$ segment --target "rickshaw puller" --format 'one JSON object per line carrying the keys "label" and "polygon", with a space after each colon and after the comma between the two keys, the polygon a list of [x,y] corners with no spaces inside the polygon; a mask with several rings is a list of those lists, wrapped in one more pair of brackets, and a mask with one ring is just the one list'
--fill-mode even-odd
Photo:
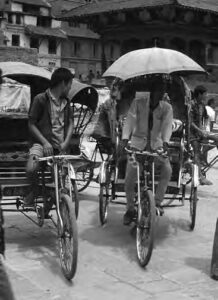
{"label": "rickshaw puller", "polygon": [[[165,86],[162,80],[155,79],[151,87],[150,97],[136,97],[133,102],[128,113],[126,121],[123,129],[122,140],[122,148],[127,145],[128,141],[131,140],[131,147],[140,150],[151,148],[151,150],[156,150],[163,148],[166,153],[172,132],[173,113],[172,106],[167,102],[162,100],[165,92]],[[127,209],[123,221],[124,225],[129,225],[136,215],[134,204],[135,186],[137,178],[137,170],[129,160],[127,163],[125,182],[125,189],[127,200]],[[160,165],[161,173],[155,196],[156,206],[160,213],[163,214],[163,209],[161,205],[172,173],[170,162],[168,157],[158,157],[155,162]]]}
{"label": "rickshaw puller", "polygon": [[34,198],[37,193],[37,172],[39,168],[39,163],[37,162],[37,158],[45,156],[49,156],[58,153],[64,153],[68,151],[73,131],[73,116],[71,112],[70,103],[67,97],[71,87],[74,75],[67,69],[63,68],[60,68],[55,70],[51,77],[50,88],[43,93],[40,94],[35,97],[31,105],[29,113],[29,128],[32,140],[32,147],[30,148],[29,157],[27,165],[27,175],[30,185],[30,192],[24,200],[24,206],[32,206],[34,203]]}
{"label": "rickshaw puller", "polygon": [[216,144],[218,144],[218,135],[208,132],[205,130],[204,126],[208,118],[205,106],[206,97],[207,93],[207,89],[203,86],[197,86],[194,90],[194,98],[192,103],[190,116],[191,122],[191,136],[192,144],[194,151],[195,160],[199,167],[199,180],[201,185],[212,185],[212,182],[210,181],[201,174],[201,164],[202,166],[201,157],[201,141],[207,141],[211,140],[215,141]]}

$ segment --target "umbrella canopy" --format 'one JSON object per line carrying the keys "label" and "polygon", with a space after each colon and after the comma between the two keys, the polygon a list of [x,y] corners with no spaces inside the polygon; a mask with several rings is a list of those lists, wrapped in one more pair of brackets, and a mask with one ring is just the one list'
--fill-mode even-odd
{"label": "umbrella canopy", "polygon": [[50,80],[51,76],[51,72],[43,68],[29,64],[28,64],[21,62],[0,62],[0,69],[2,69],[2,76],[5,77],[12,77],[27,76],[31,76],[44,78]]}
{"label": "umbrella canopy", "polygon": [[2,77],[5,77],[10,78],[19,82],[23,84],[29,85],[31,88],[31,99],[32,99],[38,94],[46,90],[49,86],[51,76],[51,72],[43,68],[29,64],[28,64],[21,62],[0,62],[0,68],[2,71]]}
{"label": "umbrella canopy", "polygon": [[198,64],[188,56],[180,52],[174,50],[155,47],[149,48],[132,51],[122,56],[113,63],[106,71],[103,75],[105,77],[117,77],[125,80],[139,76],[151,74],[170,74],[178,72],[182,74],[187,72],[190,73],[205,73],[206,71]]}
{"label": "umbrella canopy", "polygon": [[72,102],[82,104],[80,105],[85,105],[91,109],[91,110],[95,111],[96,108],[98,103],[98,94],[95,88],[89,85],[85,84],[82,83],[74,79],[72,85],[70,92],[69,91],[68,97]]}

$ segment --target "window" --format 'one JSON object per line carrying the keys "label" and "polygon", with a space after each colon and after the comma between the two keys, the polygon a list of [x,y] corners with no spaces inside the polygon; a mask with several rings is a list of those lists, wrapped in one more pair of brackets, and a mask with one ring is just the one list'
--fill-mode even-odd
{"label": "window", "polygon": [[56,54],[57,50],[57,46],[56,39],[52,39],[54,38],[48,40],[48,53],[51,54]]}
{"label": "window", "polygon": [[12,46],[20,46],[20,36],[18,35],[12,35]]}
{"label": "window", "polygon": [[[38,6],[34,5],[27,4],[23,4],[23,12],[33,14],[39,14],[40,10],[40,8]],[[35,0],[36,2],[38,1],[36,0]]]}
{"label": "window", "polygon": [[218,44],[214,43],[212,43],[208,46],[207,51],[207,64],[213,64],[218,65]]}
{"label": "window", "polygon": [[8,23],[12,24],[13,22],[13,18],[11,13],[8,13]]}
{"label": "window", "polygon": [[21,15],[18,15],[17,13],[16,18],[16,24],[20,25],[21,23]]}
{"label": "window", "polygon": [[72,56],[80,56],[80,43],[76,41],[75,41],[73,45],[72,52]]}
{"label": "window", "polygon": [[51,18],[45,17],[38,17],[37,20],[37,26],[46,27],[51,27]]}
{"label": "window", "polygon": [[92,55],[94,58],[97,57],[97,49],[98,51],[97,47],[97,43],[94,42],[93,44],[92,51]]}
{"label": "window", "polygon": [[30,40],[30,48],[34,48],[39,49],[39,39],[34,37],[33,36]]}
{"label": "window", "polygon": [[110,47],[110,58],[114,58],[114,46],[112,44]]}
{"label": "window", "polygon": [[80,26],[81,25],[77,22],[73,21],[69,21],[68,25],[69,23],[69,27],[75,27],[79,28]]}

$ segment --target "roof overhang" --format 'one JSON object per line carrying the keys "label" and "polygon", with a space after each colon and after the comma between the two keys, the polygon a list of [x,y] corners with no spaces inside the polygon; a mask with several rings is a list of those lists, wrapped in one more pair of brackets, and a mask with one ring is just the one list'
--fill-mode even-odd
{"label": "roof overhang", "polygon": [[139,10],[147,8],[167,6],[171,5],[178,6],[182,8],[188,8],[197,10],[206,11],[211,13],[218,14],[218,4],[217,0],[145,0],[119,0],[121,1],[114,0],[109,1],[93,2],[75,8],[66,13],[62,14],[59,18],[63,20],[73,19],[85,22],[87,17],[96,16],[102,14],[107,14],[116,13],[133,10]]}

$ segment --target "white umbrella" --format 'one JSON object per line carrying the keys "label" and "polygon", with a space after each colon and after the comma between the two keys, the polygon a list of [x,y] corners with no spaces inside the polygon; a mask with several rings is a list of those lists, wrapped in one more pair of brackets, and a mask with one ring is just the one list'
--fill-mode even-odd
{"label": "white umbrella", "polygon": [[155,47],[151,48],[141,49],[129,52],[122,56],[113,63],[106,71],[103,75],[105,77],[117,77],[125,80],[139,76],[151,74],[170,74],[178,72],[181,73],[205,73],[206,71],[198,64],[188,56],[180,52],[174,50]]}

